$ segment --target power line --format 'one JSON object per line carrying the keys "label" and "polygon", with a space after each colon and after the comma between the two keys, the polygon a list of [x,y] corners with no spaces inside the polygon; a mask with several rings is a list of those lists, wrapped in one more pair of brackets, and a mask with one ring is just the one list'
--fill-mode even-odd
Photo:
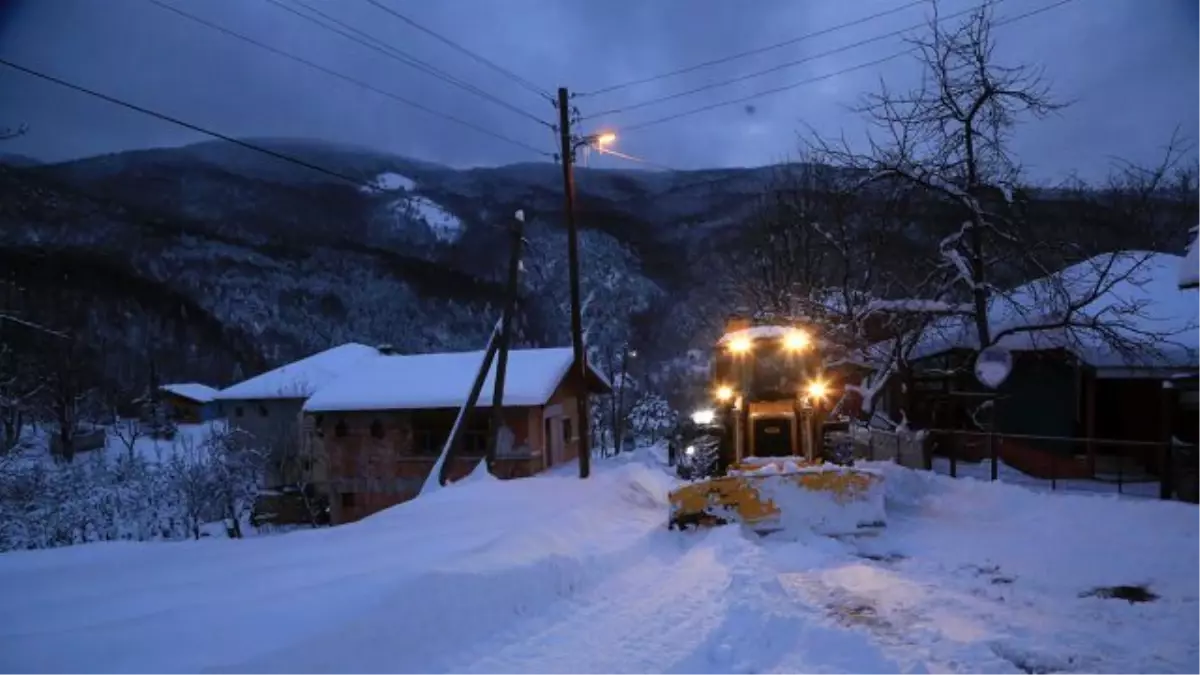
{"label": "power line", "polygon": [[553,101],[554,97],[547,91],[489,59],[426,27],[407,16],[383,4],[377,0],[367,0],[370,4],[417,29],[429,35],[478,62],[485,65],[538,95],[549,100]]}
{"label": "power line", "polygon": [[[827,56],[843,52],[876,42],[901,35],[909,31],[925,27],[927,23],[918,23],[900,29],[861,40],[850,44],[813,54],[800,59],[721,81],[703,85],[692,89],[661,96],[640,102],[607,110],[586,116],[581,119],[588,119],[635,110],[709,90],[726,86],[783,70]],[[998,5],[1006,0],[989,0],[989,2],[938,18],[938,23],[967,15],[989,5]]]}
{"label": "power line", "polygon": [[677,171],[674,167],[661,164],[639,157],[610,149],[598,147],[591,149],[599,154],[611,156],[633,162],[642,164],[665,171]]}
{"label": "power line", "polygon": [[139,113],[165,121],[210,137],[225,141],[244,148],[339,179],[358,186],[363,186],[363,180],[355,178],[343,173],[314,164],[299,158],[263,147],[180,119],[85,87],[7,60],[0,57],[0,64],[29,75]]}
{"label": "power line", "polygon": [[147,0],[147,1],[207,27],[283,57],[350,83],[432,115],[446,120],[544,156],[551,156],[551,154],[525,143],[452,115],[441,112],[417,102],[394,93],[381,89],[363,81],[308,60],[302,57],[275,47],[245,35],[193,15],[160,0]]}
{"label": "power line", "polygon": [[382,40],[318,9],[300,0],[293,0],[296,4],[326,20],[337,25],[328,25],[315,16],[305,14],[279,0],[265,0],[280,8],[308,21],[324,29],[337,33],[350,40],[433,77],[444,81],[549,128],[554,126],[527,111],[509,103],[414,56],[389,45]]}
{"label": "power line", "polygon": [[[918,48],[909,48],[888,56],[782,86],[760,91],[750,95],[727,100],[673,114],[621,128],[621,133],[624,134],[714,109],[747,102],[761,97],[778,93],[884,63],[914,53]],[[993,26],[998,27],[1019,21],[1067,4],[1074,0],[1059,0],[1052,4],[995,22]]]}
{"label": "power line", "polygon": [[806,34],[767,46],[737,53],[657,75],[608,86],[590,92],[580,93],[579,97],[594,96],[691,72],[704,68],[767,52],[878,19],[924,3],[927,0],[914,0],[903,5],[848,22]]}

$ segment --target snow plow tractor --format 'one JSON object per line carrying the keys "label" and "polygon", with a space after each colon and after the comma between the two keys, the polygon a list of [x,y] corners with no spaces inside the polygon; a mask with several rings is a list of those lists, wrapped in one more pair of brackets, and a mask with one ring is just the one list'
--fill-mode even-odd
{"label": "snow plow tractor", "polygon": [[830,420],[830,412],[839,392],[822,365],[822,340],[812,326],[751,325],[749,321],[733,319],[715,349],[709,405],[695,411],[682,426],[676,439],[677,475],[688,482],[670,493],[670,529],[685,529],[737,523],[763,534],[796,527],[832,535],[860,533],[883,525],[882,475],[853,464],[852,454],[845,445],[845,423]]}

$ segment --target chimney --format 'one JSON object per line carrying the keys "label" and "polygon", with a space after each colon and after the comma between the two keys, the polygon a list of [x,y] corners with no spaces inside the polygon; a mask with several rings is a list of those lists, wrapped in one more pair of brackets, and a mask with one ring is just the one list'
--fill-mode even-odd
{"label": "chimney", "polygon": [[376,350],[382,355],[386,356],[395,355],[398,353],[392,344],[388,343],[377,345]]}

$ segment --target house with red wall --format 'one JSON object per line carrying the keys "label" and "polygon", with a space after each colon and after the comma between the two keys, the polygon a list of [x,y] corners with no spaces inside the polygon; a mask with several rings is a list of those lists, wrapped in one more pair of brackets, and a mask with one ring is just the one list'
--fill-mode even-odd
{"label": "house with red wall", "polygon": [[[303,433],[308,436],[312,456],[321,464],[313,469],[330,503],[330,519],[333,524],[350,522],[415,497],[440,454],[482,363],[484,352],[397,354],[384,351],[350,363],[339,375],[316,389],[303,404]],[[571,348],[517,349],[509,351],[502,405],[506,441],[499,446],[492,472],[501,478],[523,478],[578,457],[577,396],[586,389],[590,394],[607,394],[611,388],[604,376],[590,367],[586,379],[577,374]],[[492,434],[492,400],[495,371],[494,363],[472,415],[467,419],[451,471],[452,478],[464,477],[484,459]]]}

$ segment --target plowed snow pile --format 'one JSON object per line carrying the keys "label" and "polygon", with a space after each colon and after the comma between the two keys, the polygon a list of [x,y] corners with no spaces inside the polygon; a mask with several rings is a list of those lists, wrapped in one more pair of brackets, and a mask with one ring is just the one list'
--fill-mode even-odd
{"label": "plowed snow pile", "polygon": [[[520,481],[474,480],[410,502],[351,526],[235,541],[95,545],[0,555],[0,670],[99,672],[1127,672],[1197,672],[1197,515],[1195,505],[1036,493],[1013,486],[949,479],[883,466],[889,525],[877,536],[838,539],[812,534],[788,540],[749,536],[736,527],[685,533],[666,531],[666,492],[673,483],[656,457],[643,453],[621,461],[599,462],[592,478],[583,482],[566,471]],[[1090,594],[1097,586],[1145,585],[1158,599],[1135,604]]]}

